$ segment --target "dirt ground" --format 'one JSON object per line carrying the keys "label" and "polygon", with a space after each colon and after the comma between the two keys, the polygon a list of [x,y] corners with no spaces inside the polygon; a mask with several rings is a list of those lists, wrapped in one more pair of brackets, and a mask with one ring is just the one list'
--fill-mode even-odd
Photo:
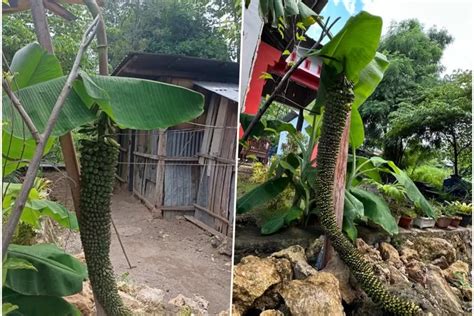
{"label": "dirt ground", "polygon": [[[111,259],[117,275],[137,284],[145,284],[152,287],[161,289],[166,292],[165,301],[173,298],[180,294],[192,298],[197,295],[202,297],[209,302],[209,312],[211,316],[229,308],[230,296],[231,268],[231,260],[229,256],[219,254],[216,249],[211,246],[211,237],[201,229],[183,218],[173,220],[153,219],[147,208],[143,205],[126,190],[116,189],[112,199],[112,216],[132,265],[134,268],[130,269],[119,244],[116,234],[112,231]],[[72,202],[65,178],[59,172],[48,172],[44,175],[53,182],[51,197],[63,202],[67,206],[71,207]],[[74,254],[82,251],[78,234],[72,234],[68,232],[62,239],[62,243],[67,251]]]}

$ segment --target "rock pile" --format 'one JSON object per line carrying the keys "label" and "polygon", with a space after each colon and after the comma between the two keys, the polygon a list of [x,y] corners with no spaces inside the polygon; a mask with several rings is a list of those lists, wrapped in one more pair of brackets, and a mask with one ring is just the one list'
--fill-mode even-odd
{"label": "rock pile", "polygon": [[[338,256],[334,256],[323,270],[317,271],[309,264],[303,247],[296,245],[262,258],[251,256],[244,257],[234,268],[233,315],[368,315],[385,315],[382,311],[374,304],[358,286],[349,270]],[[427,315],[470,315],[472,295],[470,269],[470,262],[461,261],[467,256],[458,254],[450,242],[441,238],[428,238],[419,236],[414,241],[407,240],[395,247],[386,241],[372,246],[360,239],[356,240],[356,246],[374,266],[377,275],[394,295],[407,298],[419,304]]]}

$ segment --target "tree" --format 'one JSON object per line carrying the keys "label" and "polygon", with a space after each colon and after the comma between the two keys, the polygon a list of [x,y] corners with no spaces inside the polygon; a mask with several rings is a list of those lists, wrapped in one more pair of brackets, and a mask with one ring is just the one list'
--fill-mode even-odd
{"label": "tree", "polygon": [[[472,117],[471,109],[472,99],[472,71],[456,71],[451,76],[446,76],[440,84],[426,91],[424,95],[411,104],[406,104],[390,115],[390,121],[391,129],[387,136],[401,138],[412,141],[429,143],[441,148],[446,149],[454,164],[454,172],[455,176],[460,176],[460,158],[466,156],[470,156],[471,148],[471,139]],[[470,162],[465,167],[470,170]]]}
{"label": "tree", "polygon": [[386,137],[390,129],[389,114],[404,106],[411,104],[417,99],[424,89],[436,83],[443,68],[440,62],[444,48],[452,42],[452,38],[446,31],[433,28],[426,30],[418,20],[407,20],[397,23],[392,23],[388,32],[381,42],[380,48],[388,57],[390,64],[381,83],[373,94],[360,109],[364,123],[367,136],[365,146],[369,148],[380,148],[384,150],[384,156],[398,165],[402,165],[402,160],[404,149],[403,139],[395,137]]}
{"label": "tree", "polygon": [[[74,21],[67,21],[61,17],[51,13],[47,14],[53,45],[55,49],[55,54],[63,66],[64,70],[69,71],[72,66],[83,35],[83,31],[91,21],[90,15],[84,5],[70,5],[66,3],[62,5],[77,17]],[[31,13],[29,10],[24,12],[12,14],[7,14],[2,17],[3,28],[2,41],[3,41],[2,50],[7,60],[11,60],[15,52],[30,43],[36,40],[36,37],[32,20]],[[97,67],[97,54],[93,51],[85,55],[82,65],[82,69],[89,71],[94,71]]]}
{"label": "tree", "polygon": [[119,1],[108,1],[105,13],[108,26],[109,56],[109,62],[114,67],[130,52],[140,52],[161,53],[183,55],[225,60],[236,59],[237,52],[240,36],[240,19],[235,10],[230,13],[228,7],[234,5],[233,1],[228,0],[214,1],[210,3],[206,1],[192,1],[188,0],[174,1],[169,0],[157,1],[139,1],[133,2],[123,0]]}

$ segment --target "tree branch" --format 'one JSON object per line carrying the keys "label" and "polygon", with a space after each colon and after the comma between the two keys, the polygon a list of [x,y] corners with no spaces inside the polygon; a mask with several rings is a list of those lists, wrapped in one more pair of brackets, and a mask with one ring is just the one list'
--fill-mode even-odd
{"label": "tree branch", "polygon": [[99,25],[97,31],[97,43],[99,59],[99,75],[108,75],[108,46],[105,26],[105,22],[102,16],[99,6],[95,0],[84,0],[84,2],[88,8],[88,9],[94,18],[99,17]]}
{"label": "tree branch", "polygon": [[[263,115],[283,88],[291,76],[298,68],[311,54],[306,54],[299,59],[285,74],[280,81],[270,96],[265,102],[259,109],[257,113],[248,126],[241,140],[245,142],[249,137],[252,131],[255,126],[260,120]],[[328,27],[329,18],[323,28],[319,38],[315,43],[310,49],[309,52],[310,52],[317,48],[325,37],[329,34],[330,30],[334,25],[340,18],[339,17]]]}
{"label": "tree branch", "polygon": [[47,140],[51,134],[56,122],[70,92],[74,81],[77,77],[79,73],[79,68],[81,60],[87,48],[93,39],[96,33],[99,19],[95,18],[84,34],[71,71],[68,76],[61,92],[54,106],[43,133],[41,136],[33,157],[27,171],[19,196],[15,201],[11,215],[3,228],[2,249],[2,257],[5,258],[11,240],[22,213],[30,191],[33,186]]}
{"label": "tree branch", "polygon": [[14,106],[17,110],[28,128],[37,144],[41,143],[41,138],[40,134],[37,129],[32,120],[22,105],[20,101],[16,95],[15,95],[10,86],[8,82],[4,79],[2,79],[2,85],[3,89],[6,93]]}

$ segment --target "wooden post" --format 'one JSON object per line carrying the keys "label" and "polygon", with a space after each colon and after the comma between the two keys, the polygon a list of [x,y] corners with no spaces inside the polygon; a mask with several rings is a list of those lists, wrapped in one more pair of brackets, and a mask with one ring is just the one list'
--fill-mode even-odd
{"label": "wooden post", "polygon": [[[345,189],[347,168],[349,140],[350,120],[350,112],[347,118],[340,145],[338,159],[337,157],[334,184],[334,194],[333,192],[335,215],[338,226],[342,229],[342,225],[344,212],[344,205]],[[323,257],[319,269],[324,268],[332,256],[334,251],[328,238],[325,236],[322,251]]]}
{"label": "wooden post", "polygon": [[[80,212],[79,206],[80,196],[80,173],[79,162],[78,162],[71,133],[67,133],[59,138],[67,174],[72,196],[74,208],[78,216]],[[54,51],[49,31],[47,19],[45,12],[44,6],[42,1],[34,0],[30,0],[31,11],[36,34],[38,41],[43,48],[47,50],[50,54],[54,54]]]}
{"label": "wooden post", "polygon": [[164,129],[159,129],[159,135],[157,153],[159,159],[156,170],[155,198],[154,204],[155,208],[158,212],[158,217],[163,217],[163,209],[162,211],[164,196],[164,187],[165,175],[164,177],[165,169],[165,161],[164,159],[166,155],[167,134],[166,134]]}

